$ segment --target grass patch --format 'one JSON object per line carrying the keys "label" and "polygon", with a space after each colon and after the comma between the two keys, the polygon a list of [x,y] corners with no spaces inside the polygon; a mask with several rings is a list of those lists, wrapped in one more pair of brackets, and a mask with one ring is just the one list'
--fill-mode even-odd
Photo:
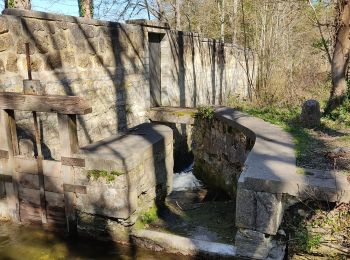
{"label": "grass patch", "polygon": [[96,181],[100,179],[100,178],[105,180],[110,183],[111,182],[113,182],[117,176],[123,175],[124,173],[116,171],[97,170],[88,170],[87,175],[87,177],[91,180]]}
{"label": "grass patch", "polygon": [[[233,103],[233,107],[254,116],[281,127],[286,131],[291,134],[294,140],[297,165],[302,166],[320,168],[327,167],[331,167],[326,160],[321,158],[330,148],[330,142],[326,143],[321,137],[324,136],[337,137],[333,139],[338,141],[338,146],[342,146],[341,142],[346,146],[350,139],[348,135],[343,136],[338,132],[348,127],[345,122],[339,119],[334,119],[327,117],[321,119],[321,125],[316,128],[312,129],[305,128],[300,121],[301,107],[283,108],[270,106],[260,107],[251,103],[245,102],[238,102],[237,100]],[[318,162],[322,160],[322,165]]]}
{"label": "grass patch", "polygon": [[135,224],[135,228],[138,229],[142,229],[148,227],[149,224],[158,220],[159,219],[157,206],[154,204],[151,208],[146,211],[141,211],[139,216]]}
{"label": "grass patch", "polygon": [[195,118],[203,119],[208,120],[212,120],[214,116],[215,110],[213,107],[207,106],[202,106],[204,107],[199,107],[197,112],[195,114]]}

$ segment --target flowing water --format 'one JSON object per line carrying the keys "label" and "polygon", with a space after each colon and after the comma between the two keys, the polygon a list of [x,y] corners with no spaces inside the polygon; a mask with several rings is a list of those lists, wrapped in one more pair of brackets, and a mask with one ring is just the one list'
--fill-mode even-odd
{"label": "flowing water", "polygon": [[0,222],[0,260],[37,260],[74,259],[120,259],[124,260],[133,259],[149,260],[150,259],[173,260],[180,260],[189,259],[180,256],[158,253],[138,248],[134,248],[118,245],[114,243],[99,242],[95,240],[84,239],[82,238],[71,240],[57,234],[45,231],[39,228],[24,226],[20,226],[5,222]]}

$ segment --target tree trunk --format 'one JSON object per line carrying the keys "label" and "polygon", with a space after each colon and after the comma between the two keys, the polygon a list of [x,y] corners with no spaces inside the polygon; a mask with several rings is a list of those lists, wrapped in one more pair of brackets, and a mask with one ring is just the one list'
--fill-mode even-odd
{"label": "tree trunk", "polygon": [[5,0],[5,8],[17,8],[22,9],[31,10],[31,0]]}
{"label": "tree trunk", "polygon": [[224,37],[225,31],[224,33],[225,21],[225,0],[221,0],[220,13],[220,38],[223,43],[224,41]]}
{"label": "tree trunk", "polygon": [[232,22],[232,43],[235,44],[237,40],[237,25],[238,17],[237,19],[238,9],[238,0],[233,0],[233,5]]}
{"label": "tree trunk", "polygon": [[78,0],[79,8],[79,13],[80,17],[91,18],[93,18],[93,0]]}
{"label": "tree trunk", "polygon": [[156,0],[156,1],[158,8],[158,19],[160,22],[164,22],[166,21],[165,16],[165,14],[163,6],[161,1],[160,0]]}
{"label": "tree trunk", "polygon": [[175,9],[176,25],[176,30],[181,30],[181,21],[180,6],[180,0],[175,0]]}
{"label": "tree trunk", "polygon": [[346,73],[348,65],[349,60],[350,42],[349,35],[350,37],[350,5],[349,1],[342,1],[341,11],[339,19],[340,21],[339,28],[338,28],[331,67],[332,81],[332,87],[327,105],[325,110],[325,114],[328,114],[338,107],[342,104],[346,97],[347,92]]}

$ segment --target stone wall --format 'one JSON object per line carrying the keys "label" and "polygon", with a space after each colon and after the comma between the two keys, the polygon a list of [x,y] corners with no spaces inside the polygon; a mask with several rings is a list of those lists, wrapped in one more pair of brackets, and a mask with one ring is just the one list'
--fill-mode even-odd
{"label": "stone wall", "polygon": [[216,118],[211,119],[211,120],[198,117],[195,121],[193,129],[193,135],[194,173],[197,177],[205,182],[209,186],[225,192],[231,197],[236,199],[237,183],[245,163],[251,141],[244,133],[230,125]]}
{"label": "stone wall", "polygon": [[[228,94],[237,92],[246,95],[246,82],[243,67],[243,51],[232,45],[223,45],[212,40],[204,39],[195,34],[172,31],[167,28],[144,25],[112,23],[89,19],[13,9],[6,9],[0,19],[0,91],[9,91],[22,92],[22,80],[27,78],[25,51],[24,42],[30,42],[31,63],[34,79],[39,79],[46,89],[46,94],[78,95],[89,101],[94,113],[79,117],[79,137],[81,144],[90,143],[148,120],[148,113],[150,106],[150,97],[148,55],[148,32],[157,32],[163,35],[161,43],[161,65],[162,105],[185,106],[196,106],[202,104],[211,104],[223,102]],[[47,157],[58,158],[57,120],[50,115],[41,114],[43,132],[44,150]],[[29,113],[18,113],[17,118],[22,119],[18,126],[26,131],[21,131],[20,138],[31,138],[31,127],[28,123]]]}

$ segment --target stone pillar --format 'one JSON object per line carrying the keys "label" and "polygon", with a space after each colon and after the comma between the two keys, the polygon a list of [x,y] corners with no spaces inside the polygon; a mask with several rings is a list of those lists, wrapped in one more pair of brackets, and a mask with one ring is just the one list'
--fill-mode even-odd
{"label": "stone pillar", "polygon": [[244,258],[257,259],[283,259],[285,251],[285,244],[283,235],[279,234],[284,232],[279,231],[286,203],[284,202],[282,194],[276,194],[265,192],[258,192],[238,187],[236,203],[236,226],[238,230],[236,236],[235,245],[237,248],[237,256]]}
{"label": "stone pillar", "polygon": [[5,8],[15,8],[22,9],[31,10],[31,0],[5,0]]}

